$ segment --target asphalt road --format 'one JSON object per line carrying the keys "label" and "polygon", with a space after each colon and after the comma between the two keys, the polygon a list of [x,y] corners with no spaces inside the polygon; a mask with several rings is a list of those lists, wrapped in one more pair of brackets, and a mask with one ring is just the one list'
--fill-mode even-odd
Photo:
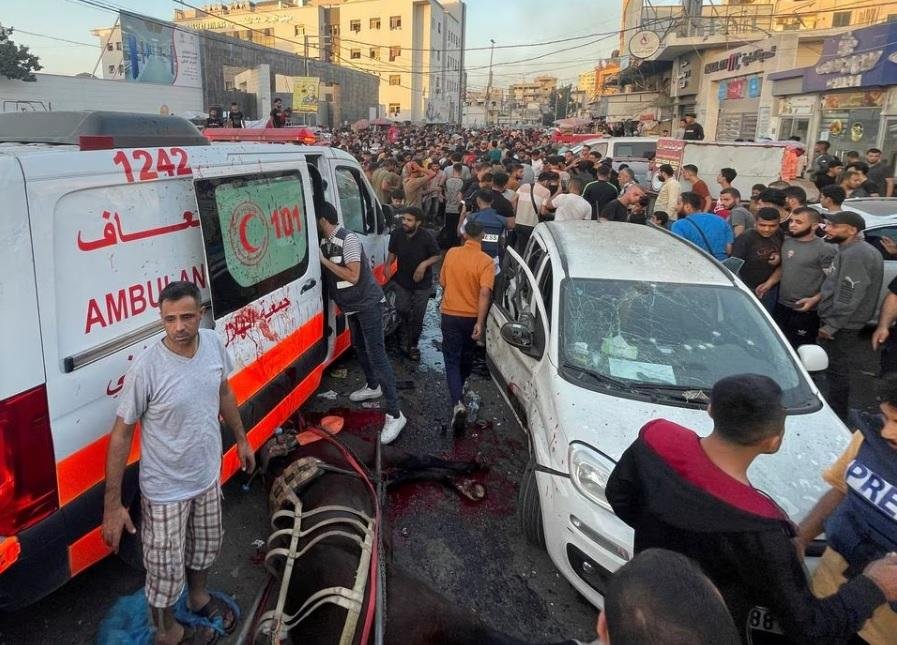
{"label": "asphalt road", "polygon": [[[409,451],[467,460],[477,456],[490,467],[483,479],[487,492],[485,500],[475,504],[440,486],[429,483],[411,484],[391,494],[387,516],[393,560],[456,604],[471,611],[495,629],[531,642],[555,642],[569,637],[592,641],[597,611],[581,598],[556,571],[545,552],[527,544],[519,533],[515,512],[517,487],[527,459],[526,438],[489,378],[472,376],[472,388],[483,397],[478,424],[459,440],[446,430],[450,412],[442,366],[435,301],[430,302],[420,364],[412,363],[390,350],[398,381],[411,388],[400,392],[408,424],[395,445]],[[117,598],[137,592],[142,586],[142,575],[114,557],[109,557],[37,604],[15,613],[0,615],[0,643],[95,643],[99,625]],[[257,481],[247,493],[240,489],[245,478],[239,475],[224,487],[225,545],[210,574],[211,587],[232,594],[243,609],[249,607],[265,578],[263,566],[255,561],[254,540],[267,538],[268,519],[262,487]],[[333,390],[341,394],[335,401],[314,397],[305,409],[320,412],[343,411],[349,427],[363,425],[379,412],[349,403],[347,395],[363,382],[357,362],[350,354],[332,368],[348,368],[346,378],[327,376],[319,391]],[[413,602],[413,599],[391,598],[389,602]]]}
{"label": "asphalt road", "polygon": [[[467,501],[442,487],[427,483],[412,484],[391,494],[387,511],[392,557],[406,570],[412,572],[456,604],[471,611],[496,630],[533,642],[551,642],[567,638],[592,640],[597,611],[583,600],[556,571],[545,552],[526,543],[519,533],[515,511],[517,487],[527,459],[526,438],[491,381],[483,375],[472,376],[472,388],[483,396],[478,425],[471,427],[466,437],[456,440],[446,428],[450,413],[442,367],[435,301],[431,300],[421,347],[423,360],[417,365],[390,351],[398,381],[406,387],[400,392],[408,425],[395,445],[409,451],[459,459],[479,458],[490,467],[483,480],[488,494],[480,504]],[[143,576],[112,556],[35,605],[15,613],[0,615],[0,643],[94,643],[99,624],[117,598],[140,590]],[[254,540],[267,538],[266,504],[261,486],[257,483],[246,493],[241,475],[224,487],[225,545],[211,572],[211,587],[232,594],[243,608],[249,607],[265,578],[263,566],[255,560]],[[327,376],[320,391],[334,390],[340,396],[335,400],[314,397],[305,408],[309,411],[341,413],[356,431],[379,412],[348,403],[347,394],[362,384],[361,372],[351,354],[333,368],[348,368],[346,377]],[[875,406],[874,383],[878,358],[868,349],[856,357],[853,405],[869,409]],[[410,599],[393,598],[390,602],[414,602]]]}

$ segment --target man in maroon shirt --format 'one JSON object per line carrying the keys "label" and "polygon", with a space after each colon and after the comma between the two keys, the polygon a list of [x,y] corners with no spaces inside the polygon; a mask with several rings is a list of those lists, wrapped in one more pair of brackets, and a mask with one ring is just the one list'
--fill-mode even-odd
{"label": "man in maroon shirt", "polygon": [[702,212],[711,212],[712,200],[708,185],[698,175],[698,167],[692,164],[687,164],[682,167],[681,177],[684,180],[692,184],[691,191],[699,195],[704,201],[702,208]]}
{"label": "man in maroon shirt", "polygon": [[897,599],[897,555],[876,560],[826,599],[814,597],[793,541],[795,528],[785,513],[766,494],[752,486],[747,471],[757,457],[778,452],[785,431],[785,413],[780,385],[765,375],[743,374],[722,378],[712,388],[708,411],[713,421],[713,432],[704,439],[681,425],[659,418],[644,425],[637,440],[623,453],[606,486],[606,497],[617,516],[635,529],[635,552],[655,547],[673,550],[694,559],[719,589],[746,644],[830,644],[847,642],[880,605]]}

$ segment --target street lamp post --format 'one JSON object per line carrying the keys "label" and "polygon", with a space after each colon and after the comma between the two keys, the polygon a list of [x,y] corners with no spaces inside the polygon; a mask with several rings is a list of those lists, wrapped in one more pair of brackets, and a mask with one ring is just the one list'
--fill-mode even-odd
{"label": "street lamp post", "polygon": [[489,74],[486,95],[486,113],[485,120],[487,126],[489,123],[489,115],[491,100],[491,95],[493,80],[493,59],[495,42],[494,39],[490,39],[491,46],[490,49],[490,53]]}

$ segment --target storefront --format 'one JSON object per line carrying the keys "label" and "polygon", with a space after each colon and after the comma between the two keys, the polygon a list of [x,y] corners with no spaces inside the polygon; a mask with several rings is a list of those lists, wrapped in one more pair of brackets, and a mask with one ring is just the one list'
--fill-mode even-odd
{"label": "storefront", "polygon": [[808,142],[811,119],[814,118],[818,102],[814,96],[795,95],[777,99],[776,113],[778,117],[778,125],[775,138],[782,140],[787,140],[793,137],[798,137],[801,142]]}
{"label": "storefront", "polygon": [[842,158],[846,152],[854,150],[862,152],[871,147],[876,147],[879,142],[879,131],[884,95],[882,90],[874,89],[860,92],[850,91],[827,93],[822,96],[818,139],[828,140],[831,146],[829,153]]}
{"label": "storefront", "polygon": [[758,120],[760,109],[760,98],[762,83],[762,77],[758,75],[752,75],[718,82],[719,113],[716,140],[721,141],[751,141],[755,139],[758,127]]}
{"label": "storefront", "polygon": [[774,40],[775,44],[755,44],[728,51],[711,52],[706,56],[702,72],[702,87],[697,103],[703,108],[707,138],[722,141],[751,141],[768,136],[770,111],[764,102],[764,84],[764,75],[778,64],[778,40]]}
{"label": "storefront", "polygon": [[881,147],[891,159],[897,151],[897,114],[891,119],[889,110],[897,81],[897,23],[888,23],[845,32],[825,40],[820,58],[815,65],[771,74],[772,94],[777,97],[777,116],[780,138],[787,138],[796,128],[798,137],[806,119],[808,135],[814,139],[830,141],[830,152],[839,157],[850,151],[863,152],[871,147]]}

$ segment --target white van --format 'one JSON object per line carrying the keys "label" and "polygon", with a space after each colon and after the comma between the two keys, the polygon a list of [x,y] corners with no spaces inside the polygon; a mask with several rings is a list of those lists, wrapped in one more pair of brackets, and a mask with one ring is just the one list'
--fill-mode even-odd
{"label": "white van", "polygon": [[633,171],[637,182],[645,186],[650,185],[651,176],[650,159],[656,153],[658,139],[653,137],[597,137],[597,138],[584,141],[572,146],[570,149],[577,158],[585,145],[590,146],[590,150],[599,152],[603,157],[610,157],[613,161],[613,169],[618,170],[621,164],[627,164]]}
{"label": "white van", "polygon": [[[248,143],[209,144],[189,122],[173,117],[96,112],[53,112],[0,115],[0,194],[6,202],[0,220],[0,508],[0,609],[13,609],[35,601],[108,554],[100,533],[103,504],[105,452],[124,375],[135,356],[162,336],[157,297],[168,281],[191,280],[199,286],[207,305],[207,324],[217,331],[237,366],[230,379],[251,444],[257,448],[318,388],[324,368],[350,345],[345,321],[323,291],[315,214],[326,199],[336,206],[344,226],[360,234],[376,275],[382,283],[389,231],[382,210],[357,161],[348,154],[334,148]],[[125,503],[137,508],[137,449],[125,474]],[[232,436],[225,432],[222,481],[239,470]]]}

